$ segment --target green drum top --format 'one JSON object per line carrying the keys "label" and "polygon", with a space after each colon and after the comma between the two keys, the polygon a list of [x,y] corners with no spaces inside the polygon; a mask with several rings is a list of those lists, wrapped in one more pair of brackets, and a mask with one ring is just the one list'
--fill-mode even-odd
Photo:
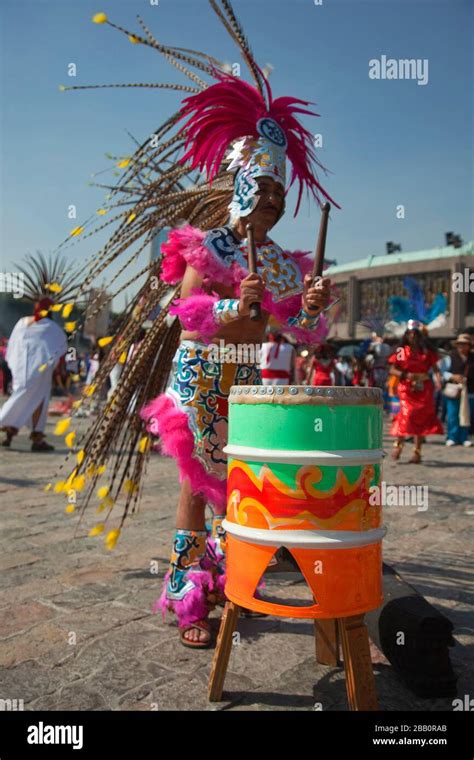
{"label": "green drum top", "polygon": [[241,446],[292,451],[328,451],[382,449],[382,397],[379,388],[348,388],[292,386],[234,386],[229,397],[229,446]]}

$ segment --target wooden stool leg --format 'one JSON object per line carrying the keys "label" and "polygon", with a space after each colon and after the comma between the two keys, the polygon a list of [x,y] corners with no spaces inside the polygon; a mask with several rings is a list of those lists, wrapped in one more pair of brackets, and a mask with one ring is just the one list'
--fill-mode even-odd
{"label": "wooden stool leg", "polygon": [[324,665],[336,666],[340,663],[339,656],[339,634],[336,620],[332,619],[315,619],[314,624],[315,630],[316,658],[317,662]]}
{"label": "wooden stool leg", "polygon": [[232,636],[235,629],[241,608],[237,605],[230,601],[226,601],[218,636],[211,670],[209,686],[209,701],[214,702],[221,701],[224,683],[230,656],[232,645]]}
{"label": "wooden stool leg", "polygon": [[347,693],[350,710],[374,711],[378,710],[378,704],[370,652],[369,640],[367,628],[364,622],[364,614],[351,617],[338,619],[338,626],[340,631],[344,660]]}

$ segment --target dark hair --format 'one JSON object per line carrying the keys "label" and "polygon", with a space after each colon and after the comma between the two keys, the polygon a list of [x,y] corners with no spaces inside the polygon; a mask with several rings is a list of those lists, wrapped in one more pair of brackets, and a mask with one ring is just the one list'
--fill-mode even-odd
{"label": "dark hair", "polygon": [[413,331],[418,337],[418,343],[421,350],[425,351],[431,350],[435,350],[434,346],[427,334],[418,329],[414,328],[416,329],[406,330],[403,336],[401,345],[405,346],[409,345],[408,334]]}

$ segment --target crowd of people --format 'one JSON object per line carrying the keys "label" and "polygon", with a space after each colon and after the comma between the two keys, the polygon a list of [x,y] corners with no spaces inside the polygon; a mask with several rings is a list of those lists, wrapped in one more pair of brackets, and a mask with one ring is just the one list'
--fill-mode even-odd
{"label": "crowd of people", "polygon": [[[410,462],[419,463],[425,437],[431,435],[444,435],[446,446],[472,446],[471,436],[474,432],[474,330],[469,328],[439,348],[434,347],[422,325],[411,321],[401,342],[375,333],[357,346],[341,347],[330,341],[318,344],[315,348],[294,344],[281,332],[270,330],[261,350],[261,372],[263,385],[305,384],[315,386],[379,387],[382,391],[386,413],[391,417],[390,433],[395,439],[392,455],[395,460],[399,459],[407,439],[413,439],[415,446]],[[90,385],[105,355],[104,349],[92,346],[89,350],[61,356],[52,370],[47,384],[53,395],[63,396],[72,401],[86,385]],[[24,355],[25,347],[15,346],[21,337],[14,333],[8,350],[8,341],[2,338],[0,358],[1,385],[4,396],[13,397],[2,409],[2,427],[7,434],[3,445],[9,446],[17,425],[10,425],[11,407],[18,408],[17,396],[23,398],[26,391],[15,392],[11,364],[15,365],[15,355]],[[122,366],[117,364],[109,378],[109,396],[116,385]],[[31,403],[43,410],[43,398]],[[47,450],[44,442],[39,450]]]}
{"label": "crowd of people", "polygon": [[474,330],[467,330],[437,349],[429,338],[422,324],[412,319],[401,341],[374,333],[359,345],[340,348],[332,341],[322,343],[313,349],[303,346],[293,346],[283,334],[272,331],[262,349],[262,377],[264,384],[306,384],[316,386],[357,386],[378,387],[382,390],[386,412],[391,416],[390,433],[395,439],[392,455],[395,460],[399,459],[407,439],[414,439],[414,450],[410,462],[415,463],[421,462],[421,449],[427,435],[445,435],[446,446],[462,445],[470,448],[474,424]]}

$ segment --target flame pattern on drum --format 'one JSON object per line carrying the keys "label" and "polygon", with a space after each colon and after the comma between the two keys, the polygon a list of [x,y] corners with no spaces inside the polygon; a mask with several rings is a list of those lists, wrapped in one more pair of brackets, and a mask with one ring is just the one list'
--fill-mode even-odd
{"label": "flame pattern on drum", "polygon": [[369,503],[369,489],[374,480],[375,470],[373,465],[367,465],[361,468],[360,475],[354,483],[350,483],[342,468],[338,468],[334,485],[326,490],[317,487],[323,477],[322,469],[314,465],[301,466],[297,471],[294,484],[290,487],[281,481],[268,464],[263,464],[257,476],[246,462],[234,460],[229,464],[227,493],[228,497],[227,520],[249,527],[268,529],[322,529],[363,531],[379,527],[381,520],[381,508]]}

